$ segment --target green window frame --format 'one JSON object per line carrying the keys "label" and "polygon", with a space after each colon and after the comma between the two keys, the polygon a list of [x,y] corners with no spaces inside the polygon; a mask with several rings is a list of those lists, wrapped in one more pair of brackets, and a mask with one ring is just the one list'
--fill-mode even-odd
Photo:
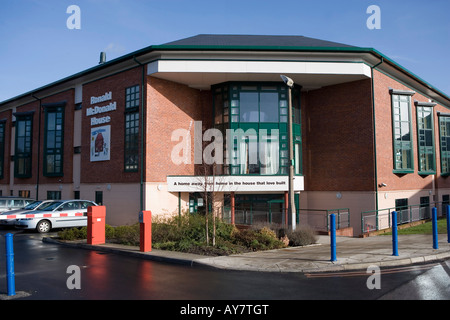
{"label": "green window frame", "polygon": [[139,107],[140,103],[140,87],[139,85],[136,85],[126,88],[126,99],[125,103],[126,109],[136,108]]}
{"label": "green window frame", "polygon": [[440,139],[440,147],[441,169],[441,176],[450,176],[450,114],[439,114]]}
{"label": "green window frame", "polygon": [[64,129],[65,107],[65,103],[51,106],[44,106],[44,117],[45,121],[44,128],[44,147],[43,172],[44,176],[63,176],[64,141]]}
{"label": "green window frame", "polygon": [[139,165],[139,112],[126,112],[125,115],[125,135],[124,158],[124,170],[127,172],[134,172],[138,171]]}
{"label": "green window frame", "polygon": [[[232,140],[230,145],[224,144],[224,157],[228,154],[229,163],[225,162],[223,173],[234,175],[287,175],[289,171],[289,156],[287,128],[288,116],[288,88],[284,83],[276,82],[228,82],[213,86],[213,108],[214,112],[213,119],[215,126],[224,132],[228,129],[235,130],[242,129],[246,135]],[[294,152],[298,157],[295,161],[295,175],[302,175],[302,153],[300,95],[300,87],[296,86],[292,91],[293,126],[294,144]],[[259,157],[260,153],[270,157],[267,161],[260,161]],[[258,155],[258,163],[251,163],[256,151]],[[278,144],[274,149],[269,148],[266,142]],[[273,130],[278,130],[277,139],[275,139]],[[272,158],[274,152],[278,153],[277,159]],[[279,169],[274,173],[275,165]],[[265,137],[263,132],[268,133]]]}
{"label": "green window frame", "polygon": [[15,144],[14,167],[14,176],[17,178],[30,178],[32,175],[32,142],[33,120],[33,112],[29,112],[31,113],[15,114],[16,118],[15,127]]}
{"label": "green window frame", "polygon": [[424,175],[436,174],[435,146],[434,131],[434,104],[416,102],[417,124],[418,146],[418,154],[419,170],[419,174]]}
{"label": "green window frame", "polygon": [[393,172],[401,174],[412,173],[414,172],[413,137],[412,132],[411,101],[411,97],[414,93],[413,92],[399,91],[391,91],[392,107],[393,131],[393,148],[394,168]]}
{"label": "green window frame", "polygon": [[1,122],[0,120],[0,179],[3,179],[4,177],[4,162],[5,142],[5,134],[6,120],[2,120]]}
{"label": "green window frame", "polygon": [[137,172],[139,168],[139,124],[140,88],[138,84],[125,89],[125,107],[124,152],[124,172]]}

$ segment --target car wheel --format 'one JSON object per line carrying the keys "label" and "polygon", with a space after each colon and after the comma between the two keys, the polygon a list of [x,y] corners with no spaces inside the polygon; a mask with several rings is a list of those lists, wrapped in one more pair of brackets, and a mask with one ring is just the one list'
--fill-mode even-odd
{"label": "car wheel", "polygon": [[42,220],[37,224],[36,229],[39,233],[46,233],[50,231],[51,229],[51,225],[50,221],[46,220]]}

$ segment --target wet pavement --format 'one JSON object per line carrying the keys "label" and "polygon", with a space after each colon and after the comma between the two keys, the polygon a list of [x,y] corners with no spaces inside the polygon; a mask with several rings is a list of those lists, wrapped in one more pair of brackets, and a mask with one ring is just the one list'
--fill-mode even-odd
{"label": "wet pavement", "polygon": [[362,270],[374,265],[381,268],[426,263],[450,259],[450,245],[447,240],[447,235],[438,235],[438,249],[433,249],[433,240],[432,235],[398,235],[398,256],[393,255],[392,237],[384,235],[364,238],[342,237],[337,237],[337,261],[331,261],[330,236],[318,236],[317,244],[301,247],[294,247],[226,256],[213,257],[162,250],[153,250],[149,252],[140,252],[139,247],[127,246],[107,243],[100,245],[87,245],[86,240],[66,242],[59,241],[54,238],[44,238],[43,241],[91,250],[118,253],[145,259],[188,265],[199,265],[222,269],[246,271],[271,272],[295,272],[310,273],[355,270]]}

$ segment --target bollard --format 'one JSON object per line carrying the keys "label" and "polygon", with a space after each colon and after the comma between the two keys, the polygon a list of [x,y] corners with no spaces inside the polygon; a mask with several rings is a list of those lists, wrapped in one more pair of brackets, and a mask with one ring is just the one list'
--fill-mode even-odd
{"label": "bollard", "polygon": [[14,262],[13,241],[13,234],[9,233],[5,235],[6,241],[6,260],[7,282],[7,295],[10,296],[15,296],[15,283]]}
{"label": "bollard", "polygon": [[437,210],[434,206],[434,208],[432,208],[432,221],[433,239],[433,249],[439,249],[438,242],[437,222]]}
{"label": "bollard", "polygon": [[447,205],[446,210],[447,226],[447,233],[448,243],[450,243],[450,220],[449,216],[450,214],[450,205]]}
{"label": "bollard", "polygon": [[392,234],[393,252],[393,256],[398,256],[398,234],[397,217],[397,213],[398,212],[394,211],[392,213]]}
{"label": "bollard", "polygon": [[139,213],[140,233],[140,251],[143,252],[148,252],[152,251],[152,230],[151,211],[142,211]]}
{"label": "bollard", "polygon": [[336,218],[335,214],[331,214],[330,217],[330,233],[331,253],[331,260],[332,262],[337,261],[336,254]]}

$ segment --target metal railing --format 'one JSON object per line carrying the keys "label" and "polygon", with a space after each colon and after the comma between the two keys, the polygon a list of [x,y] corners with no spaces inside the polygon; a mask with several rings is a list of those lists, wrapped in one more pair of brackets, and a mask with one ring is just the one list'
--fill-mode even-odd
{"label": "metal railing", "polygon": [[308,226],[313,229],[317,231],[324,231],[328,232],[330,229],[330,215],[335,213],[336,217],[336,228],[339,229],[350,227],[350,209],[346,208],[341,209],[299,209],[299,224]]}
{"label": "metal railing", "polygon": [[389,208],[361,212],[361,232],[366,233],[391,228],[391,215],[393,211],[397,211],[397,225],[418,221],[431,219],[431,211],[433,207],[436,207],[438,217],[442,216],[445,211],[445,207],[449,204],[441,202],[435,202],[428,204],[424,204],[405,206],[398,208]]}
{"label": "metal railing", "polygon": [[[336,225],[338,229],[345,228],[350,226],[350,210],[346,208],[344,209],[331,209],[327,210],[311,209],[298,209],[297,218],[296,217],[298,226],[307,226],[317,231],[324,231],[328,232],[330,227],[330,214],[336,214]],[[259,223],[271,223],[280,225],[285,224],[286,211],[258,210],[243,209],[236,206],[235,211],[235,224],[244,225],[253,225]],[[225,206],[223,209],[223,220],[228,223],[231,223],[231,207]]]}

